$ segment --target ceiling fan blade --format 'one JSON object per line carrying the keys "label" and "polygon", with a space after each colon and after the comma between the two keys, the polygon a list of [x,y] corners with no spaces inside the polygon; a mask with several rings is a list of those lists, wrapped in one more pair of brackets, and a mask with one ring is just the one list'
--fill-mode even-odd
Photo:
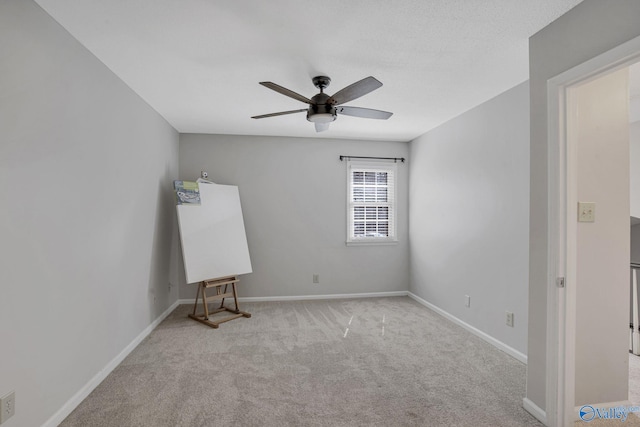
{"label": "ceiling fan blade", "polygon": [[277,116],[301,112],[305,112],[308,110],[306,109],[300,109],[298,110],[292,110],[274,113],[267,114],[255,116],[250,117],[254,119],[259,119],[264,118]]}
{"label": "ceiling fan blade", "polygon": [[329,124],[331,123],[322,123],[316,122],[315,125],[316,132],[321,132],[325,131],[329,129]]}
{"label": "ceiling fan blade", "polygon": [[342,107],[336,107],[336,113],[340,114],[357,117],[374,119],[378,119],[385,120],[391,117],[394,113],[378,110],[365,108],[344,106]]}
{"label": "ceiling fan blade", "polygon": [[274,83],[270,82],[260,82],[260,84],[279,93],[297,100],[308,104],[312,104],[311,100],[295,92]]}
{"label": "ceiling fan blade", "polygon": [[338,105],[354,100],[375,90],[382,86],[382,83],[373,77],[369,76],[344,88],[337,92],[327,100],[327,103],[332,103]]}

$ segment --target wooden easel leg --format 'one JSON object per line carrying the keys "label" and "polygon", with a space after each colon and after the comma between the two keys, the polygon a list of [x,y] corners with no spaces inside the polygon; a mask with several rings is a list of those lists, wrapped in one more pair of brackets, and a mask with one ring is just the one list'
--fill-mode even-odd
{"label": "wooden easel leg", "polygon": [[232,282],[232,287],[234,299],[236,312],[238,312],[240,311],[239,308],[237,297],[235,282],[233,284]]}
{"label": "wooden easel leg", "polygon": [[[224,306],[225,298],[223,298],[222,297],[221,302],[219,309],[222,309]],[[224,291],[223,294],[226,294],[227,293],[227,289],[228,285],[225,285]]]}
{"label": "wooden easel leg", "polygon": [[243,317],[250,318],[251,314],[240,310],[239,307],[237,296],[236,287],[236,285],[235,281],[232,285],[235,307],[236,308],[235,313],[237,313],[243,316]]}
{"label": "wooden easel leg", "polygon": [[206,299],[205,285],[203,281],[201,285],[202,289],[202,294],[204,313],[204,319],[207,320],[209,319],[208,303]]}
{"label": "wooden easel leg", "polygon": [[200,283],[198,287],[198,288],[194,305],[193,314],[193,316],[196,316],[197,312],[197,306],[200,295],[201,290],[202,288],[202,284]]}

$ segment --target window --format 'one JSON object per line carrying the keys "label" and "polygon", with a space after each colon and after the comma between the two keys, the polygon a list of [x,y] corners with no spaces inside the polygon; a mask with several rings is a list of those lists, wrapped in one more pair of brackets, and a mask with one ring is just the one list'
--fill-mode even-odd
{"label": "window", "polygon": [[396,163],[367,163],[351,160],[348,163],[348,227],[347,244],[396,243],[395,216],[395,185]]}

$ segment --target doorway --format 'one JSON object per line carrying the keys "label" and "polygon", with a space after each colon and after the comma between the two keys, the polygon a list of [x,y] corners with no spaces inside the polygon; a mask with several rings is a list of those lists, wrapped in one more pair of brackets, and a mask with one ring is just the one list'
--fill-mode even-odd
{"label": "doorway", "polygon": [[[621,86],[614,83],[616,75],[627,74],[626,68],[640,57],[640,39],[635,39],[548,81],[549,136],[549,157],[550,253],[555,267],[549,283],[548,328],[547,412],[549,425],[571,425],[576,418],[575,403],[587,402],[611,404],[627,401],[626,386],[628,379],[628,332],[623,328],[628,319],[629,208],[629,168],[612,166],[612,162],[625,163],[620,158],[623,152],[628,166],[629,142],[627,133],[626,145],[604,146],[602,142],[612,143],[612,139],[599,136],[589,143],[588,138],[604,130],[597,123],[599,119],[612,113],[604,103],[609,93],[605,81],[617,88],[612,91],[619,95]],[[579,207],[595,207],[595,221],[578,222]],[[579,108],[580,101],[591,97],[594,108]],[[610,252],[595,243],[603,240],[616,249]],[[622,332],[610,332],[608,324],[622,326]],[[625,382],[624,393],[613,383]],[[605,190],[613,181],[618,191]],[[607,290],[597,286],[603,283],[612,284]],[[611,233],[602,232],[616,222]],[[622,102],[626,111],[627,91]],[[612,347],[614,361],[607,355]],[[615,139],[621,141],[625,138],[618,135]],[[619,198],[622,189],[625,201]],[[629,128],[627,115],[626,133]],[[613,149],[615,156],[607,152]],[[585,120],[591,114],[591,120]]]}
{"label": "doorway", "polygon": [[630,201],[629,178],[628,67],[624,67],[567,88],[567,278],[567,285],[573,289],[575,297],[574,390],[575,407],[602,405],[606,407],[628,405],[628,346],[629,268],[630,251],[629,242],[630,229],[629,224]]}
{"label": "doorway", "polygon": [[[630,160],[630,195],[631,255],[630,259],[633,273],[634,268],[639,281],[640,279],[640,269],[635,268],[640,265],[640,62],[629,65],[629,112]],[[640,405],[640,356],[630,353],[629,360],[629,400],[634,405]],[[639,328],[638,321],[632,317],[629,321],[636,323],[636,332]],[[636,344],[635,353],[639,353],[638,344]]]}

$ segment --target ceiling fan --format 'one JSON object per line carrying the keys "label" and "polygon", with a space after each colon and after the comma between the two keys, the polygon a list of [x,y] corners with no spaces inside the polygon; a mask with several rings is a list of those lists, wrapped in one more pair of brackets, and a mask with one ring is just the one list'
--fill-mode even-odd
{"label": "ceiling fan", "polygon": [[310,99],[295,92],[271,82],[260,82],[260,84],[279,93],[310,105],[309,108],[285,111],[255,116],[251,118],[258,119],[307,111],[307,120],[314,123],[317,132],[328,130],[330,122],[336,120],[338,114],[364,118],[379,119],[388,119],[393,113],[379,110],[341,105],[367,94],[381,87],[382,83],[373,77],[367,77],[344,88],[330,96],[323,91],[329,86],[331,79],[326,76],[317,76],[312,79],[313,84],[321,91]]}

